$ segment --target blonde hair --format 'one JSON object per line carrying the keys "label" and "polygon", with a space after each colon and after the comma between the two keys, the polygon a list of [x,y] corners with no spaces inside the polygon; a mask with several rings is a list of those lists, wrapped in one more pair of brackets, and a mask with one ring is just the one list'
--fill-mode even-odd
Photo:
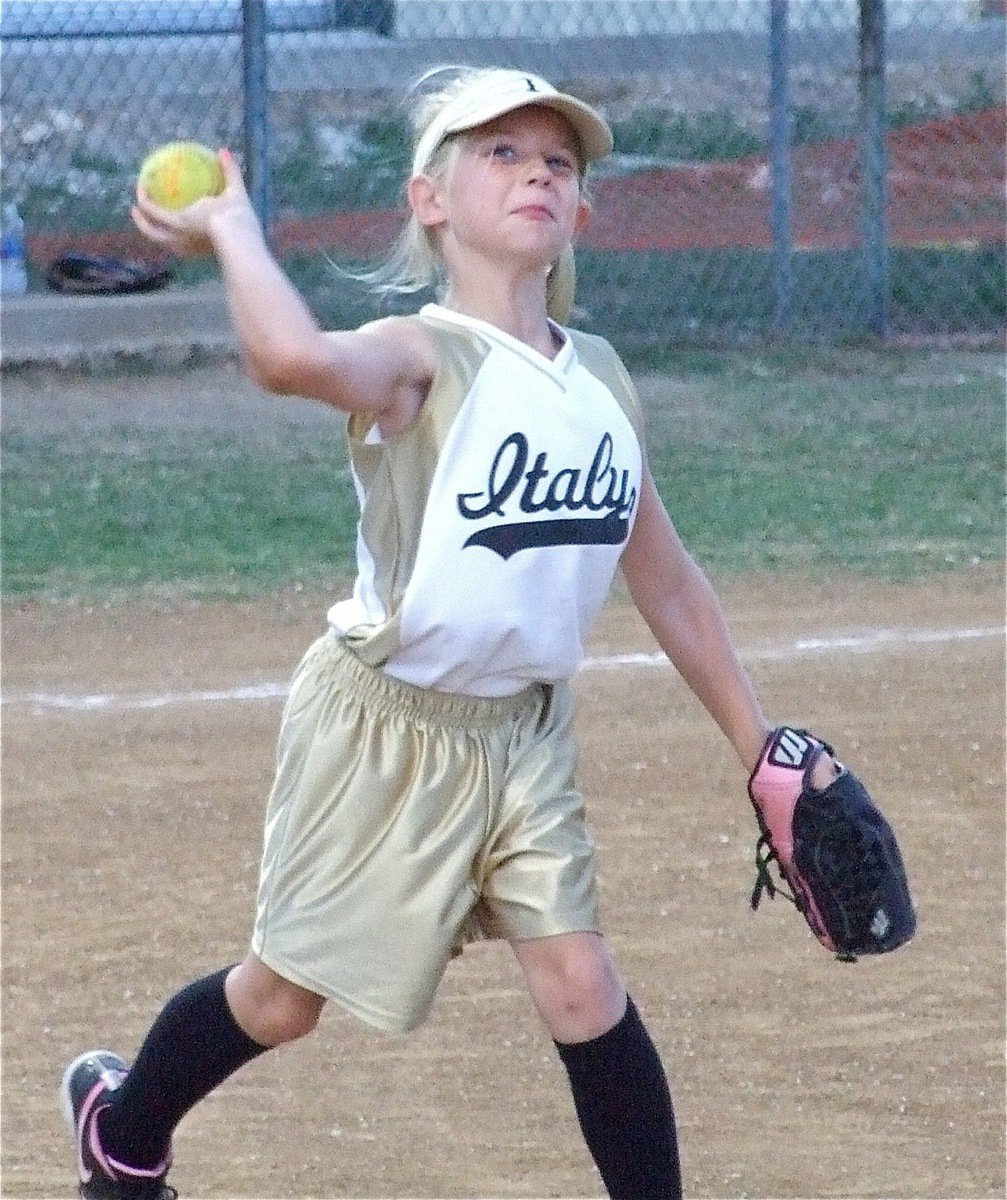
{"label": "blonde hair", "polygon": [[[412,175],[424,174],[438,182],[445,180],[455,162],[460,145],[460,134],[448,134],[421,156],[425,135],[448,104],[464,92],[481,88],[498,74],[498,69],[461,66],[441,66],[425,72],[406,93],[405,102],[411,106],[410,118],[413,129]],[[434,234],[411,213],[385,260],[372,270],[353,275],[381,295],[410,294],[432,286],[442,296],[447,284],[443,259]],[[547,277],[547,309],[550,317],[562,324],[568,319],[573,305],[576,276],[573,249],[569,244],[550,268]],[[585,187],[587,167],[581,163],[581,187]]]}

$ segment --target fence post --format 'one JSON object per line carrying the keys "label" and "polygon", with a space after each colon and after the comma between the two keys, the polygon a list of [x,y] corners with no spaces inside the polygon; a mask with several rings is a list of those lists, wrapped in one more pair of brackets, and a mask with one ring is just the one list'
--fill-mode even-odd
{"label": "fence post", "polygon": [[250,197],[267,239],[271,241],[272,209],[270,158],[267,29],[265,0],[242,0],[243,117],[245,152]]}
{"label": "fence post", "polygon": [[887,198],[886,185],[887,158],[886,154],[885,35],[885,0],[859,0],[860,16],[860,65],[861,157],[863,177],[863,239],[865,302],[868,328],[881,338],[887,335],[889,323],[889,272],[886,211]]}
{"label": "fence post", "polygon": [[771,0],[769,42],[770,64],[771,215],[774,273],[774,326],[779,333],[789,330],[792,316],[791,146],[791,110],[789,92],[788,29],[788,0]]}

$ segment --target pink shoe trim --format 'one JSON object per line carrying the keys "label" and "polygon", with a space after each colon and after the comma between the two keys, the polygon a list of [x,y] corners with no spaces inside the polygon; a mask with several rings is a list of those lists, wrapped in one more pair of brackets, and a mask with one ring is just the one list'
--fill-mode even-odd
{"label": "pink shoe trim", "polygon": [[89,1183],[94,1173],[87,1167],[84,1160],[84,1138],[87,1137],[90,1149],[98,1165],[108,1178],[114,1181],[115,1176],[97,1140],[96,1121],[98,1113],[110,1105],[105,1104],[94,1109],[96,1099],[106,1088],[105,1081],[98,1081],[88,1094],[81,1108],[77,1128],[78,1173],[82,1183]]}
{"label": "pink shoe trim", "polygon": [[165,1175],[171,1164],[172,1160],[171,1153],[159,1164],[152,1168],[142,1168],[132,1167],[113,1159],[108,1159],[113,1168],[122,1176],[128,1178],[157,1179]]}
{"label": "pink shoe trim", "polygon": [[103,1105],[95,1110],[89,1131],[89,1147],[96,1161],[109,1178],[117,1182],[127,1179],[157,1179],[165,1175],[171,1164],[172,1158],[170,1151],[164,1160],[153,1168],[138,1168],[123,1163],[107,1154],[101,1145],[97,1123],[99,1114],[111,1105]]}

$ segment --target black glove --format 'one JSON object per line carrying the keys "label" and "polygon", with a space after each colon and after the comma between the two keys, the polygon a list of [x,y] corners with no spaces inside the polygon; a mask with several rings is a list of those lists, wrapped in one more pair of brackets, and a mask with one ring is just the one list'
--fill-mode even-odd
{"label": "black glove", "polygon": [[[892,951],[907,942],[916,930],[916,917],[903,862],[894,833],[858,777],[837,763],[837,776],[820,791],[811,785],[812,772],[821,755],[833,755],[831,747],[803,730],[779,726],[769,737],[747,787],[762,832],[756,847],[757,882],[750,901],[755,910],[765,889],[772,898],[778,892],[794,902],[820,943],[844,961],[855,961],[858,956]],[[792,892],[780,889],[770,874],[769,865],[773,861]]]}

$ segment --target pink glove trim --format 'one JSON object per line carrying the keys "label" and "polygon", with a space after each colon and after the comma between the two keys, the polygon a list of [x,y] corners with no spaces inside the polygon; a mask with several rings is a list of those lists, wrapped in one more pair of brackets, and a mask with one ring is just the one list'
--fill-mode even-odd
{"label": "pink glove trim", "polygon": [[792,821],[794,809],[802,790],[806,787],[811,791],[810,778],[814,765],[825,745],[810,734],[784,726],[774,730],[768,738],[756,767],[749,779],[748,790],[750,797],[757,805],[768,827],[777,851],[782,855],[792,856]]}
{"label": "pink glove trim", "polygon": [[811,784],[811,774],[821,754],[831,752],[831,747],[804,731],[781,725],[770,734],[748,783],[748,791],[764,831],[768,833],[772,850],[781,871],[793,890],[795,900],[821,943],[831,950],[835,948],[824,921],[794,864],[793,825],[794,811],[803,790],[815,791]]}

